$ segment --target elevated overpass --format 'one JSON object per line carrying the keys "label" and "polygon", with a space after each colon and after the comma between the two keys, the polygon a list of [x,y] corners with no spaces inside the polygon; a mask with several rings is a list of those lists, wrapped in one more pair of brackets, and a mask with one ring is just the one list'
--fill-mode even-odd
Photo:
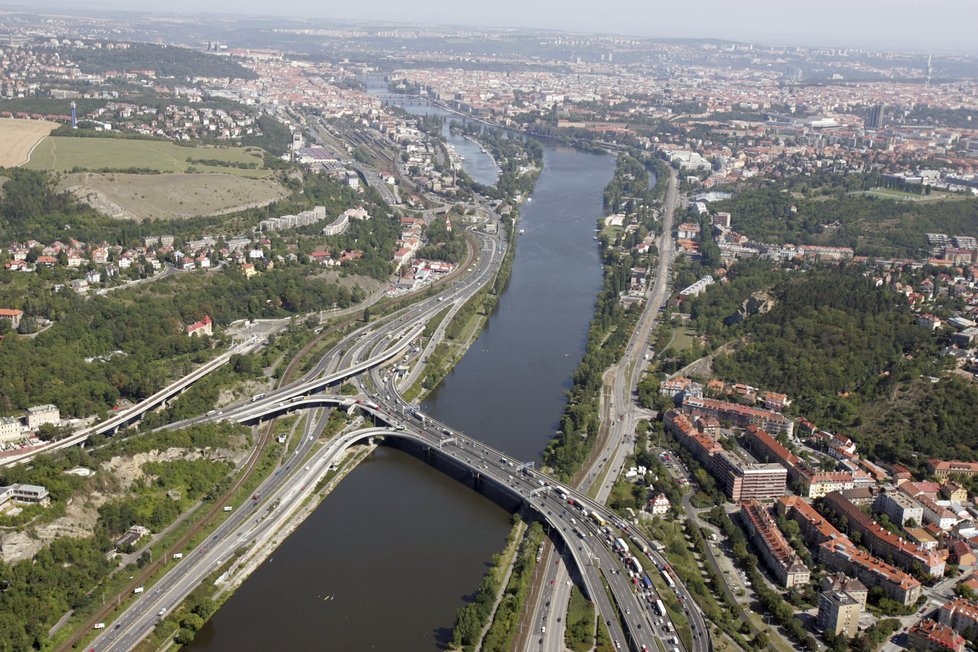
{"label": "elevated overpass", "polygon": [[[657,650],[651,618],[661,617],[653,607],[657,595],[643,595],[632,582],[623,555],[614,549],[613,540],[623,535],[644,548],[650,560],[661,566],[666,561],[654,554],[650,540],[630,530],[619,516],[585,494],[540,473],[524,462],[429,417],[405,404],[371,400],[367,397],[320,394],[312,396],[297,396],[291,401],[259,401],[231,414],[220,415],[214,418],[252,424],[295,410],[329,407],[361,411],[388,427],[364,429],[338,436],[319,454],[335,459],[349,447],[369,439],[382,438],[390,445],[404,450],[506,507],[545,524],[550,535],[573,560],[585,591],[607,622],[612,639],[633,650]],[[709,652],[708,634],[706,639],[694,638],[693,652]],[[689,609],[697,608],[686,593],[684,599]],[[607,524],[602,528],[595,515]]]}
{"label": "elevated overpass", "polygon": [[[59,441],[19,454],[0,459],[0,466],[8,466],[28,461],[38,454],[48,453],[81,444],[93,435],[109,434],[138,420],[147,412],[160,406],[198,380],[227,363],[233,355],[245,352],[255,344],[258,338],[252,338],[232,348],[134,406],[117,414],[106,420],[91,427],[83,429]],[[424,329],[424,323],[404,330],[394,345],[379,353],[349,367],[330,374],[295,385],[289,386],[262,399],[261,403],[247,403],[230,410],[225,420],[246,422],[254,419],[238,419],[240,413],[262,412],[266,407],[268,412],[282,411],[280,404],[308,395],[320,392],[329,386],[383,363],[399,355]],[[210,420],[207,416],[171,425],[177,427]]]}
{"label": "elevated overpass", "polygon": [[158,407],[171,398],[182,392],[193,383],[226,364],[234,355],[246,352],[257,343],[258,337],[253,337],[235,346],[133,406],[114,415],[106,420],[87,428],[82,429],[65,438],[20,454],[0,458],[0,466],[8,466],[28,461],[38,454],[61,450],[87,441],[93,435],[109,434],[138,420],[147,412]]}

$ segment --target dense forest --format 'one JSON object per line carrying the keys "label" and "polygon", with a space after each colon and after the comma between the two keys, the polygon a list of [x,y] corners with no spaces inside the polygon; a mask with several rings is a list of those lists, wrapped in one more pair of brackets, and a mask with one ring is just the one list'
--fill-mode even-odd
{"label": "dense forest", "polygon": [[448,231],[446,218],[437,218],[427,225],[424,232],[426,243],[417,253],[418,258],[443,261],[457,264],[464,260],[467,250],[464,233],[460,223]]}
{"label": "dense forest", "polygon": [[261,147],[274,156],[281,156],[287,153],[289,146],[292,142],[292,132],[287,126],[271,115],[261,114],[257,119],[257,126],[261,133],[260,135],[246,136],[241,139],[241,145],[246,146],[254,146]]}
{"label": "dense forest", "polygon": [[100,48],[72,49],[66,53],[66,57],[77,64],[83,73],[103,73],[109,71],[126,72],[140,70],[154,71],[159,77],[191,78],[200,77],[226,77],[242,79],[257,79],[257,74],[245,68],[229,57],[212,55],[181,47],[156,45],[145,43],[131,43],[127,48]]}
{"label": "dense forest", "polygon": [[[78,417],[109,410],[122,398],[137,401],[153,393],[188,365],[201,362],[214,354],[207,339],[186,337],[182,328],[208,314],[221,326],[235,319],[283,317],[338,306],[344,307],[364,296],[319,278],[303,276],[298,269],[284,269],[247,279],[237,271],[168,279],[131,292],[85,298],[69,292],[42,295],[33,299],[26,309],[51,317],[57,323],[34,338],[9,337],[0,342],[0,363],[6,371],[0,378],[0,414],[10,414],[35,404],[52,403],[59,406],[64,417]],[[106,356],[120,350],[109,359],[85,362],[85,357]]]}
{"label": "dense forest", "polygon": [[931,338],[916,324],[904,297],[876,286],[856,270],[820,270],[811,273],[794,275],[773,290],[777,303],[770,312],[746,321],[747,343],[731,355],[719,357],[715,362],[716,371],[725,378],[783,391],[793,398],[798,412],[825,426],[852,427],[860,400],[887,394],[895,383],[920,374],[920,358]]}
{"label": "dense forest", "polygon": [[898,257],[928,257],[927,232],[939,232],[954,235],[978,236],[978,199],[916,202],[877,199],[864,195],[848,195],[826,196],[810,199],[782,190],[767,188],[752,188],[731,199],[710,205],[713,210],[731,212],[734,230],[760,242],[830,245],[852,247],[858,255]]}
{"label": "dense forest", "polygon": [[[695,327],[715,344],[733,339],[739,343],[735,352],[715,358],[714,369],[721,378],[787,393],[794,401],[793,412],[833,431],[843,431],[858,440],[867,454],[918,465],[929,455],[977,459],[978,436],[972,425],[978,417],[978,388],[968,380],[944,374],[945,362],[939,355],[937,338],[917,324],[903,296],[875,285],[855,269],[836,268],[776,273],[758,264],[733,275],[730,283],[714,286],[691,304]],[[728,326],[725,320],[753,290],[766,287],[777,304],[768,312]]]}

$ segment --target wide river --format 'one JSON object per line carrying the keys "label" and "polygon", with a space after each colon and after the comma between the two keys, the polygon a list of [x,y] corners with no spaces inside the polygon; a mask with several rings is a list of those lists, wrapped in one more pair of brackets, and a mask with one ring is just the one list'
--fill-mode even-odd
{"label": "wide river", "polygon": [[[401,451],[382,447],[349,475],[326,500],[239,589],[199,633],[187,650],[434,650],[449,642],[456,610],[472,597],[494,553],[501,551],[510,527],[510,515],[487,499]],[[614,172],[614,158],[544,144],[544,168],[530,202],[524,204],[511,280],[482,333],[452,373],[424,403],[423,410],[458,429],[525,460],[537,461],[557,429],[571,375],[582,356],[589,322],[601,280],[598,244],[593,238],[597,218],[602,215],[602,191]],[[468,173],[481,180],[495,173],[472,142],[453,136],[474,149],[462,151]],[[413,112],[442,112],[434,107],[405,106]]]}

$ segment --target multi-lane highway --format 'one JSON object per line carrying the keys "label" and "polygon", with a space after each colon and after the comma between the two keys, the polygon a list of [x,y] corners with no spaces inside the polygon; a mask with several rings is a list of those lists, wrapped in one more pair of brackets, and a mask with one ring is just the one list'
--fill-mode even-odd
{"label": "multi-lane highway", "polygon": [[[658,649],[656,638],[669,650],[680,647],[663,640],[666,619],[654,609],[654,592],[644,589],[627,564],[631,553],[614,544],[616,539],[629,533],[639,545],[651,551],[651,545],[600,504],[569,487],[564,487],[504,454],[421,414],[399,395],[393,374],[380,372],[378,366],[406,353],[424,361],[416,343],[426,323],[447,306],[459,307],[491,279],[505,250],[505,242],[483,234],[475,234],[480,242],[480,257],[471,275],[448,286],[445,291],[350,333],[305,377],[293,384],[255,397],[250,401],[173,425],[225,420],[250,423],[287,411],[333,406],[363,411],[388,427],[365,429],[341,435],[316,451],[317,430],[304,432],[302,442],[277,473],[265,480],[253,499],[244,504],[157,583],[138,597],[131,606],[96,639],[95,650],[127,650],[142,638],[200,582],[227,561],[235,550],[272,536],[343,452],[351,445],[376,437],[395,437],[428,451],[441,461],[520,503],[521,510],[546,522],[552,536],[573,561],[586,592],[595,603],[615,642],[621,649]],[[370,396],[344,397],[320,393],[326,386],[368,370]],[[696,609],[680,584],[676,588],[690,611]],[[699,649],[709,636],[694,632],[694,648]]]}

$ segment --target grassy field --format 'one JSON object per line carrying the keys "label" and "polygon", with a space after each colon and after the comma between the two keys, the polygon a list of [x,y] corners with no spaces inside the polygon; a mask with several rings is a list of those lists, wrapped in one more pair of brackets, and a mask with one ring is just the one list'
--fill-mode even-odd
{"label": "grassy field", "polygon": [[899,200],[915,202],[926,202],[948,200],[957,200],[966,199],[967,195],[962,195],[937,191],[933,191],[928,195],[905,192],[898,190],[886,188],[876,188],[866,191],[851,193],[857,195],[863,195],[883,199]]}
{"label": "grassy field", "polygon": [[696,332],[686,326],[679,326],[674,331],[674,338],[665,350],[683,351],[692,347],[696,340]]}
{"label": "grassy field", "polygon": [[[272,175],[273,171],[262,168],[263,151],[258,148],[224,147],[185,147],[164,141],[104,138],[57,137],[46,138],[34,151],[25,167],[69,172],[77,168],[88,170],[144,168],[171,173],[186,172],[191,168],[201,172],[215,172],[244,177],[263,178]],[[195,161],[220,161],[230,164],[257,164],[259,169],[246,169],[222,165],[211,165]]]}
{"label": "grassy field", "polygon": [[138,221],[157,219],[182,218],[223,214],[258,206],[262,206],[286,196],[289,192],[274,179],[251,178],[214,173],[192,174],[170,173],[164,174],[82,173],[66,174],[58,184],[59,189],[71,192],[100,212],[113,217]]}
{"label": "grassy field", "polygon": [[27,120],[3,118],[0,122],[0,167],[15,167],[27,161],[31,150],[54,129],[59,125],[53,122],[37,120]]}

